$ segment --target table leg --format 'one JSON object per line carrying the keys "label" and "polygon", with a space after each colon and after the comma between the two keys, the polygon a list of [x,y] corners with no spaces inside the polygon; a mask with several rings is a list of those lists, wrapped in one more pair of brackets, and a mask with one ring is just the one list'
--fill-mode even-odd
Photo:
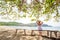
{"label": "table leg", "polygon": [[26,30],[24,28],[24,34],[26,37]]}
{"label": "table leg", "polygon": [[33,35],[33,31],[35,30],[32,30],[31,35]]}

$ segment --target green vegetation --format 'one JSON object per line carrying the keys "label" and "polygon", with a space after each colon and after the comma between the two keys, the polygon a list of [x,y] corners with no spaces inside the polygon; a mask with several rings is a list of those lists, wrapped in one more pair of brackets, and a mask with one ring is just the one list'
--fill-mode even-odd
{"label": "green vegetation", "polygon": [[[33,21],[39,19],[39,17],[43,16],[47,17],[44,19],[47,20],[48,22],[48,20],[53,18],[57,21],[59,21],[60,19],[60,12],[59,14],[60,7],[59,9],[60,5],[60,0],[42,0],[43,2],[38,1],[40,0],[34,0],[29,4],[27,4],[26,0],[0,0],[0,6],[1,10],[0,11],[0,15],[3,16],[7,15],[7,16],[3,18],[12,20],[13,19],[14,20],[25,17],[25,19],[28,13],[30,15],[27,17],[33,18],[31,17],[35,17],[35,19],[30,19]],[[19,14],[22,10],[24,12],[22,16]],[[13,11],[13,7],[14,9],[17,8],[19,10]],[[55,14],[54,15],[54,16],[51,15]],[[16,11],[17,11],[17,12],[16,13]],[[29,13],[30,12],[32,13]],[[11,17],[11,18],[10,19],[10,17]]]}
{"label": "green vegetation", "polygon": [[19,23],[15,22],[0,22],[0,26],[19,26]]}
{"label": "green vegetation", "polygon": [[0,22],[0,26],[30,26],[31,27],[36,26],[36,23],[25,24],[21,23],[13,22]]}

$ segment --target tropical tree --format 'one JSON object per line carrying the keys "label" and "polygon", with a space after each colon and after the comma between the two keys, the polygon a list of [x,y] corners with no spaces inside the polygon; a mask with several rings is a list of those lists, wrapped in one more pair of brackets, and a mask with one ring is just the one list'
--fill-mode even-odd
{"label": "tropical tree", "polygon": [[[59,13],[60,7],[60,0],[42,0],[42,2],[39,0],[31,0],[31,3],[29,4],[28,5],[27,0],[0,0],[0,9],[1,7],[0,15],[4,15],[2,16],[7,15],[7,18],[12,19],[13,18],[15,21],[17,16],[17,20],[18,19],[22,17],[25,17],[25,19],[28,13],[30,15],[27,17],[33,18],[31,20],[33,21],[37,19],[38,19],[43,16],[46,17],[45,20],[46,21],[47,21],[52,18],[53,18],[57,21],[59,21],[60,19],[60,11]],[[12,10],[14,9],[12,8],[17,8],[17,12]],[[23,15],[21,16],[20,12],[23,12]],[[8,16],[12,16],[11,18]],[[3,18],[4,18],[4,17],[3,16]]]}

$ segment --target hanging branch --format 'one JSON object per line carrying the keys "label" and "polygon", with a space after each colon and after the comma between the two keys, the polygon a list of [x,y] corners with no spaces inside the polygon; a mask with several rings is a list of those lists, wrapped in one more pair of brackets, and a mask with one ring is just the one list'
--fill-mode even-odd
{"label": "hanging branch", "polygon": [[56,4],[59,4],[60,2],[60,0],[56,0]]}
{"label": "hanging branch", "polygon": [[22,4],[26,3],[26,0],[22,0]]}
{"label": "hanging branch", "polygon": [[36,20],[39,20],[39,18],[42,13],[40,11],[42,10],[43,6],[42,7],[43,3],[42,3],[38,0],[33,0],[32,4],[33,3],[32,5],[34,5],[30,8],[32,9],[32,13],[36,18]]}
{"label": "hanging branch", "polygon": [[39,3],[39,0],[34,0],[38,3]]}

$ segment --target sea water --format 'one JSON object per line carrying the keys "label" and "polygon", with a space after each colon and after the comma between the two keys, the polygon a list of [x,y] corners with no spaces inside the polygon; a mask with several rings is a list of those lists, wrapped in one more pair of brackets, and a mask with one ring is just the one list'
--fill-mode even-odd
{"label": "sea water", "polygon": [[[8,26],[8,27],[17,29],[21,29],[32,30],[38,30],[38,27],[34,27],[26,26]],[[60,31],[60,27],[42,27],[41,26],[42,30],[47,30],[56,31]],[[6,27],[7,27],[7,26],[6,25]]]}

